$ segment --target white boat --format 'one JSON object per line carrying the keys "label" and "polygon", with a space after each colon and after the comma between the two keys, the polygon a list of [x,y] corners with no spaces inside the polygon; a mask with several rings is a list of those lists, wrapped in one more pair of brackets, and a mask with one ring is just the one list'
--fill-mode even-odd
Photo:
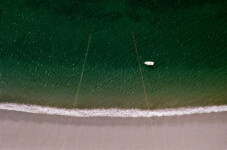
{"label": "white boat", "polygon": [[153,66],[154,64],[154,62],[150,61],[145,61],[144,64],[148,66]]}

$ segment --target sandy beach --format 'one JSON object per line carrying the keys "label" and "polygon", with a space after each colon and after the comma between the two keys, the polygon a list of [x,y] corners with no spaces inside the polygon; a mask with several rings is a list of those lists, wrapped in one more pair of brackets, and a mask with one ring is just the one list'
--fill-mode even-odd
{"label": "sandy beach", "polygon": [[[145,150],[150,150],[155,149],[154,144],[154,139],[152,135],[152,129],[150,123],[150,119],[146,118],[122,118],[100,117],[81,118],[77,117],[73,117],[71,125],[64,150]],[[227,150],[227,112],[218,112],[220,113],[199,114],[178,116],[166,117],[153,117],[152,119],[158,150],[216,150]],[[0,110],[0,150],[56,150],[61,149],[69,120],[69,117],[19,112],[14,111]]]}

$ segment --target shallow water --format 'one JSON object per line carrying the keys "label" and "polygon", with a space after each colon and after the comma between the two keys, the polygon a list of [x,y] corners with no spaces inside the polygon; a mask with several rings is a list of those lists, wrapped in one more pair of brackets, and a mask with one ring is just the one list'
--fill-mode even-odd
{"label": "shallow water", "polygon": [[[25,0],[3,1],[1,5],[2,12],[1,17],[0,82],[0,102],[11,102],[72,108],[79,82],[89,35],[91,34],[91,41],[83,78],[76,106],[80,108],[108,108],[112,107],[123,108],[147,108],[144,96],[140,73],[131,33],[134,32],[149,102],[152,108],[162,108],[192,106],[217,105],[227,104],[227,84],[227,72],[226,29],[227,23],[225,19],[225,1],[167,1],[113,1],[44,1],[38,0],[31,2]],[[147,67],[141,63],[145,61],[155,61],[155,67]]]}

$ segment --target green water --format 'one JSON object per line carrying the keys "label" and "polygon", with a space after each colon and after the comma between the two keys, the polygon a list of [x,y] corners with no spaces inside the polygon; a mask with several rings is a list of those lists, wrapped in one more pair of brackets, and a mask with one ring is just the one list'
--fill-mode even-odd
{"label": "green water", "polygon": [[[227,36],[226,1],[212,0],[187,0],[183,1],[177,0],[117,0],[113,1],[107,0],[103,1],[93,0],[32,0],[6,0],[1,2],[0,72],[0,102],[11,102],[72,108],[76,94],[89,36],[91,34],[90,46],[82,82],[76,107],[81,108],[108,108],[112,107],[123,108],[147,108],[144,96],[140,73],[132,37],[132,32],[134,32],[142,68],[147,95],[151,108],[162,108],[192,106],[220,105],[227,104]],[[155,67],[147,67],[141,63],[148,60],[155,61]]]}

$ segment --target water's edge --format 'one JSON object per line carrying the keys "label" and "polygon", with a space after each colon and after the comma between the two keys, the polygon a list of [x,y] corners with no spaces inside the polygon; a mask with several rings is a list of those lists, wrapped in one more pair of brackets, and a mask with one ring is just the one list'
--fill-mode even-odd
{"label": "water's edge", "polygon": [[197,107],[185,107],[173,109],[164,109],[150,110],[130,109],[119,109],[115,108],[107,109],[63,109],[51,107],[46,107],[35,105],[28,105],[12,103],[0,103],[0,110],[7,110],[23,112],[39,114],[57,115],[62,116],[84,117],[114,117],[127,118],[152,117],[173,116],[187,115],[194,114],[199,114],[217,112],[223,112],[227,111],[227,105],[217,106]]}

